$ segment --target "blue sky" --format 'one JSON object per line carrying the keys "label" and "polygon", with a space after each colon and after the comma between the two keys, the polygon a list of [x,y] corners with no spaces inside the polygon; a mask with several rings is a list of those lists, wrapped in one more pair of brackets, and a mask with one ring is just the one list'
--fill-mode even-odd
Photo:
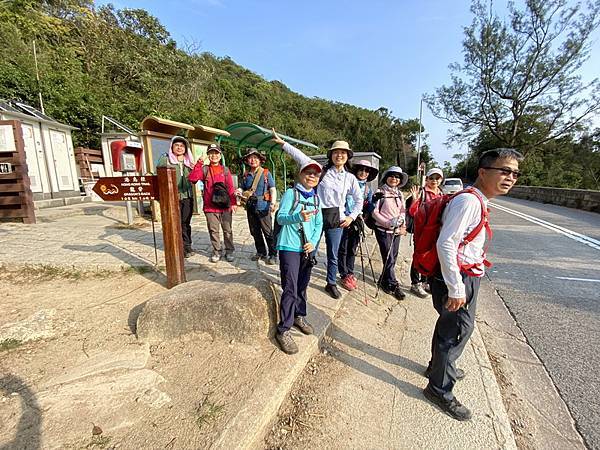
{"label": "blue sky", "polygon": [[[238,63],[270,80],[279,80],[302,95],[349,103],[371,109],[383,106],[391,110],[393,115],[403,119],[418,118],[421,96],[450,81],[449,64],[462,61],[463,28],[471,23],[470,0],[375,0],[367,1],[345,0],[305,0],[300,2],[267,0],[119,0],[111,2],[118,8],[143,8],[158,18],[182,48],[191,41],[200,45],[200,51],[207,51],[219,56],[228,56]],[[465,153],[466,147],[445,147],[448,124],[435,118],[423,105],[423,119],[426,140],[440,166],[455,153]],[[598,75],[600,64],[600,33],[596,32],[593,59],[583,68],[588,79]],[[503,1],[496,1],[495,5],[499,8]],[[109,2],[97,1],[98,5]]]}

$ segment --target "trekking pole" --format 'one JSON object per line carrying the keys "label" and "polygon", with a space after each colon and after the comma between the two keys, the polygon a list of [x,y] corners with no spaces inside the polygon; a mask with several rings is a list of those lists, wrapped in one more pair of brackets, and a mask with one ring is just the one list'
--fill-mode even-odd
{"label": "trekking pole", "polygon": [[393,235],[391,244],[389,248],[385,263],[382,269],[382,273],[378,281],[377,282],[377,288],[375,296],[377,299],[381,284],[383,274],[385,271],[389,262],[390,256],[391,255],[394,244],[396,237],[396,231],[398,227],[394,227],[393,230]]}
{"label": "trekking pole", "polygon": [[366,286],[365,273],[364,258],[361,238],[359,236],[359,247],[361,263],[362,277],[364,296],[364,301],[365,305],[368,305],[367,294]]}
{"label": "trekking pole", "polygon": [[375,276],[371,257],[371,253],[367,243],[366,240],[366,235],[363,228],[360,239],[359,243],[363,243],[363,241],[366,248],[367,257],[371,271],[372,275],[373,283],[376,284],[377,282],[375,278]]}

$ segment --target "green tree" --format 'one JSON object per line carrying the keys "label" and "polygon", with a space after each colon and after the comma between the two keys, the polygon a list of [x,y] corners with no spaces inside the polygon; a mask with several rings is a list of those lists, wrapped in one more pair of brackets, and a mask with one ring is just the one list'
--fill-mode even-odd
{"label": "green tree", "polygon": [[571,5],[565,0],[526,0],[524,10],[520,10],[510,1],[507,24],[479,0],[473,0],[471,10],[475,16],[471,25],[465,29],[463,45],[464,63],[451,65],[452,83],[437,89],[435,93],[427,96],[426,100],[434,115],[460,127],[460,132],[454,136],[472,136],[486,129],[502,146],[517,147],[526,152],[574,130],[583,120],[600,111],[600,85],[597,79],[585,84],[578,73],[581,66],[589,56],[591,35],[599,23],[600,1],[596,0]]}

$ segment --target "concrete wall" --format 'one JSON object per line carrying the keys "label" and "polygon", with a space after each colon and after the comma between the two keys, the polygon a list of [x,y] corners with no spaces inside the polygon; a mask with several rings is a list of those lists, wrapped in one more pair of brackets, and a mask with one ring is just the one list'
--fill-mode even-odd
{"label": "concrete wall", "polygon": [[600,213],[600,191],[543,187],[514,186],[508,195],[511,197],[552,204],[590,211]]}

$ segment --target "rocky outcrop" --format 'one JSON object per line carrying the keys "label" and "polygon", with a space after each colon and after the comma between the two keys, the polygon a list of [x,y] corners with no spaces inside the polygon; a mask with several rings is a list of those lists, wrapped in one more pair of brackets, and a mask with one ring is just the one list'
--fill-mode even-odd
{"label": "rocky outcrop", "polygon": [[232,275],[217,281],[194,281],[181,284],[168,291],[158,294],[147,301],[137,320],[136,332],[139,339],[151,343],[159,342],[194,333],[207,333],[216,339],[232,340],[248,343],[267,338],[275,323],[276,312],[275,307],[275,292],[270,283],[258,273],[247,272],[239,275]]}

